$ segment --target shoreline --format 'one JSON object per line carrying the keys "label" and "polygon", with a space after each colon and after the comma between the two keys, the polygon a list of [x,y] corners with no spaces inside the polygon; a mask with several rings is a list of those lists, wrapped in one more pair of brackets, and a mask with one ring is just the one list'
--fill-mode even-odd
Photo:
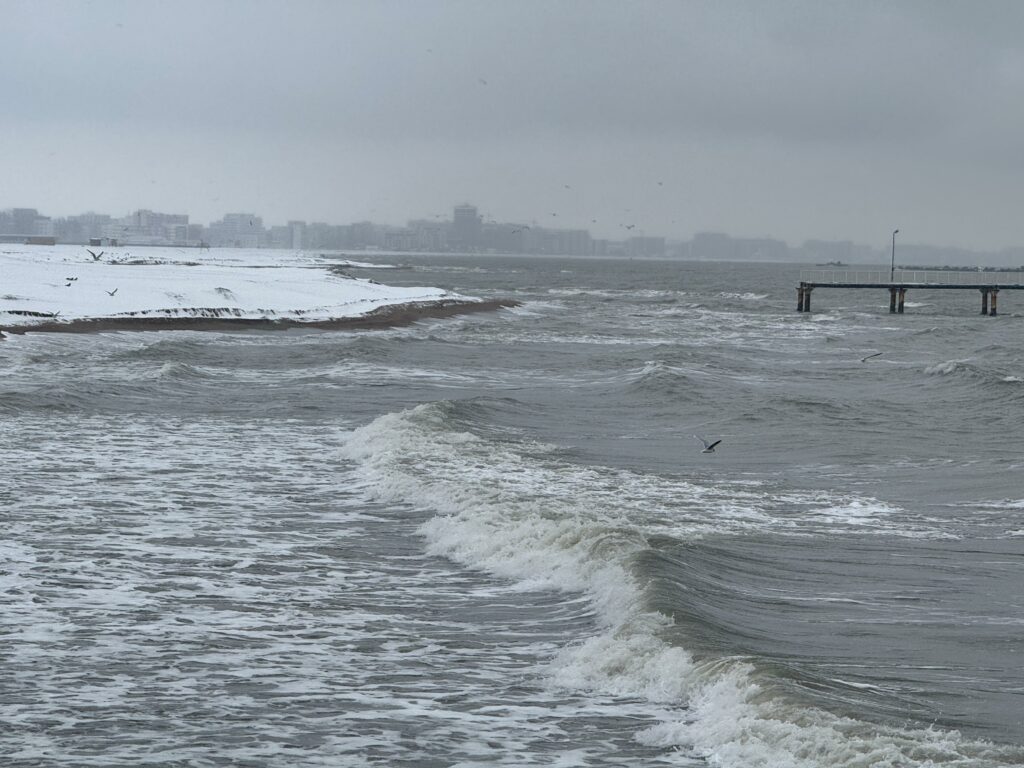
{"label": "shoreline", "polygon": [[306,321],[292,318],[271,319],[266,318],[156,317],[112,317],[74,320],[67,322],[46,322],[0,327],[0,339],[5,334],[21,335],[34,332],[57,333],[87,333],[111,331],[147,331],[170,330],[212,331],[235,330],[287,330],[297,328],[309,328],[323,330],[351,330],[385,328],[405,326],[423,319],[441,318],[520,306],[521,302],[510,299],[498,299],[483,301],[443,300],[401,303],[383,306],[359,316]]}

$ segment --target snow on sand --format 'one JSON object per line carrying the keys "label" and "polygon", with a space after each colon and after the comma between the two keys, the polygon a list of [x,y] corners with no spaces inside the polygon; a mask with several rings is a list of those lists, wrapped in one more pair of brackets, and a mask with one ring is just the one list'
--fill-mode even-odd
{"label": "snow on sand", "polygon": [[343,274],[345,266],[369,267],[376,266],[293,252],[243,249],[109,248],[74,246],[29,246],[2,244],[0,248],[0,329],[18,331],[100,321],[188,320],[210,318],[259,322],[320,323],[381,313],[390,307],[467,307],[484,302],[434,287],[393,287]]}

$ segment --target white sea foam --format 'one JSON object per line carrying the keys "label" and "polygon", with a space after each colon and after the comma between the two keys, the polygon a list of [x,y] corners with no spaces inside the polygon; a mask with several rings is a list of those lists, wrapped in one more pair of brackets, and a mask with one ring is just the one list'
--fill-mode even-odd
{"label": "white sea foam", "polygon": [[743,292],[739,293],[735,292],[722,292],[718,296],[728,299],[734,299],[746,301],[759,301],[767,298],[769,294],[762,294],[750,292]]}
{"label": "white sea foam", "polygon": [[962,365],[964,361],[950,360],[934,364],[926,367],[924,373],[928,375],[949,375],[956,372]]}
{"label": "white sea foam", "polygon": [[586,289],[580,288],[548,288],[547,294],[557,296],[595,296],[600,298],[617,299],[628,299],[632,298],[649,299],[672,299],[687,295],[686,291],[678,290],[648,289],[604,289],[590,288]]}
{"label": "white sea foam", "polygon": [[[544,445],[502,444],[450,426],[450,404],[438,403],[386,415],[352,433],[342,451],[375,499],[414,504],[436,515],[420,527],[431,552],[528,586],[584,593],[596,608],[600,631],[560,649],[546,669],[548,684],[557,690],[639,698],[663,706],[661,722],[636,734],[642,744],[679,747],[689,755],[723,767],[855,765],[923,766],[976,758],[988,748],[967,742],[954,733],[878,728],[785,700],[742,658],[697,662],[685,649],[663,639],[671,619],[643,608],[642,587],[629,567],[633,556],[645,548],[648,535],[665,533],[684,538],[709,534],[813,526],[815,516],[827,518],[832,535],[873,524],[884,526],[890,509],[872,499],[839,500],[826,495],[776,497],[748,484],[727,488],[704,486],[606,468],[571,465]],[[789,516],[774,516],[766,508],[790,508]]]}

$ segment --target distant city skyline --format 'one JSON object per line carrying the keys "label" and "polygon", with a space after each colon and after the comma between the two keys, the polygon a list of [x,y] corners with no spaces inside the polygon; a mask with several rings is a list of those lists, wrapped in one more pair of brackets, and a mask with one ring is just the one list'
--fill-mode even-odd
{"label": "distant city skyline", "polygon": [[[376,250],[402,252],[477,253],[594,256],[665,257],[698,260],[813,262],[824,265],[883,263],[890,251],[850,240],[807,239],[795,245],[773,237],[749,238],[722,232],[700,232],[685,240],[638,232],[634,226],[623,225],[624,236],[619,239],[593,237],[585,227],[577,230],[484,218],[476,205],[463,202],[452,207],[450,217],[434,213],[428,218],[408,219],[404,225],[365,220],[343,224],[294,219],[267,227],[257,212],[230,212],[206,225],[191,221],[188,213],[169,214],[140,208],[123,217],[92,211],[57,218],[27,207],[0,210],[0,243],[21,241],[142,246],[196,246],[338,250]],[[1024,246],[987,252],[952,247],[900,242],[898,264],[920,266],[1010,266],[1024,269]]]}
{"label": "distant city skyline", "polygon": [[589,230],[595,238],[617,238],[623,225],[685,241],[704,231],[753,238],[849,240],[883,250],[897,227],[906,241],[994,251],[1024,243],[1024,219],[1018,211],[1024,177],[1024,101],[1013,97],[1024,80],[1023,3],[989,0],[980,11],[973,3],[724,0],[720,2],[588,0],[502,2],[498,0],[283,2],[6,0],[0,66],[7,75],[0,113],[0,146],[6,147],[0,208],[29,204],[63,217],[86,209],[187,211],[198,220],[213,221],[225,210],[257,211],[268,221],[400,221],[419,210],[430,219],[433,201],[477,201],[484,217]]}
{"label": "distant city skyline", "polygon": [[[862,240],[839,233],[835,237],[824,238],[798,233],[789,239],[772,232],[760,232],[752,235],[733,230],[708,228],[695,230],[687,234],[677,235],[639,226],[627,215],[620,217],[623,221],[611,227],[611,236],[603,235],[609,229],[598,226],[600,222],[593,219],[577,227],[556,212],[536,212],[513,220],[504,217],[492,207],[483,207],[465,201],[448,205],[447,213],[437,213],[443,206],[427,206],[423,209],[430,212],[411,215],[399,215],[389,220],[340,216],[338,222],[299,216],[274,217],[258,213],[237,213],[241,207],[211,216],[196,217],[191,213],[160,215],[185,215],[193,225],[205,221],[207,227],[229,215],[257,216],[261,221],[317,223],[337,225],[341,219],[353,223],[364,221],[387,227],[404,227],[409,221],[453,220],[453,210],[467,204],[477,210],[483,222],[499,223],[495,216],[505,219],[501,223],[526,225],[548,229],[588,230],[596,239],[624,240],[636,234],[664,237],[667,242],[684,242],[706,234],[723,234],[739,239],[782,241],[791,247],[799,247],[808,242],[849,242],[886,253],[894,227],[887,228],[875,238]],[[959,251],[967,253],[989,254],[1024,249],[1024,240],[993,249],[974,248],[931,240],[926,237],[915,237],[914,233],[902,228],[898,240],[898,248],[917,248]],[[43,215],[56,219],[94,214],[109,215],[113,218],[125,218],[86,206],[78,211],[54,212],[37,208]],[[129,217],[141,211],[155,212],[152,208],[128,206]],[[0,206],[0,211],[29,208],[24,205]]]}

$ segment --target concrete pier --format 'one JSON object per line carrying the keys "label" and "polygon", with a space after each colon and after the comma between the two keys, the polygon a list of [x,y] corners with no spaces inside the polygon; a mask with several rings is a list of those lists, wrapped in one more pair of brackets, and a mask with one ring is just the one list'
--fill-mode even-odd
{"label": "concrete pier", "polygon": [[904,314],[907,293],[911,288],[918,290],[979,290],[982,298],[981,315],[997,316],[997,295],[1002,290],[1024,290],[1024,271],[1008,271],[1002,272],[971,270],[870,270],[801,270],[798,288],[798,312],[811,312],[810,296],[814,288],[856,289],[870,289],[889,290],[889,313]]}

